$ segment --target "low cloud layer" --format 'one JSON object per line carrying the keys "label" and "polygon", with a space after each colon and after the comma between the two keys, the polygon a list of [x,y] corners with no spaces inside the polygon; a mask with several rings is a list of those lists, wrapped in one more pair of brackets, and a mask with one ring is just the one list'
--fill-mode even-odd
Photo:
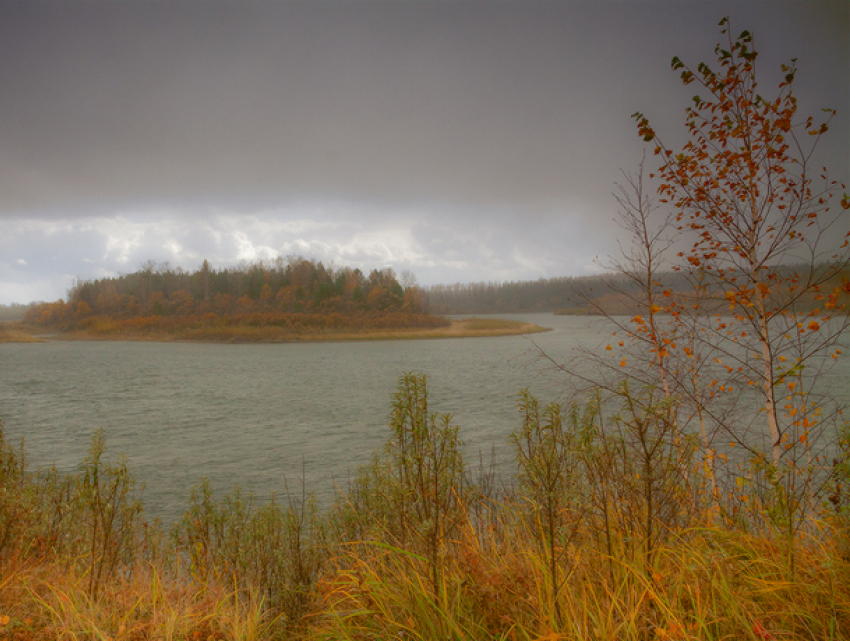
{"label": "low cloud layer", "polygon": [[[598,269],[591,260],[605,245],[604,239],[573,226],[579,218],[552,214],[555,220],[544,223],[523,217],[519,212],[470,216],[457,212],[432,213],[400,208],[388,217],[382,212],[376,214],[366,207],[339,204],[297,207],[292,210],[267,209],[247,214],[209,210],[190,218],[165,211],[154,214],[121,213],[107,217],[82,217],[69,220],[6,220],[6,232],[0,240],[0,277],[0,300],[51,300],[62,296],[76,277],[91,279],[136,271],[147,260],[195,270],[205,259],[220,267],[241,262],[271,261],[278,256],[306,256],[330,265],[358,267],[366,271],[387,266],[413,272],[423,284],[457,282],[460,274],[468,281],[534,279],[557,273],[585,273]],[[376,217],[389,219],[379,224],[372,222]],[[57,278],[65,289],[57,290]],[[74,265],[76,273],[65,269]]]}

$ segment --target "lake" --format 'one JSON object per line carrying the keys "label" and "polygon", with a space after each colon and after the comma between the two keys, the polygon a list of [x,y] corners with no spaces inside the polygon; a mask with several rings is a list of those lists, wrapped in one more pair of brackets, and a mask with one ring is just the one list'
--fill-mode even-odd
{"label": "lake", "polygon": [[[235,485],[262,498],[301,490],[301,480],[326,505],[336,486],[345,487],[347,480],[389,438],[388,417],[398,378],[407,371],[427,374],[430,411],[454,414],[469,464],[493,456],[500,471],[512,472],[512,454],[506,437],[520,425],[515,401],[520,388],[527,387],[544,402],[568,400],[565,380],[540,359],[535,344],[560,361],[580,346],[591,347],[607,342],[611,333],[588,318],[537,314],[497,316],[525,320],[554,329],[549,333],[513,337],[364,342],[262,344],[214,344],[134,342],[57,342],[0,345],[0,411],[6,420],[5,438],[15,446],[24,438],[30,469],[54,463],[62,472],[75,469],[84,457],[94,429],[104,428],[110,455],[124,454],[138,482],[143,483],[146,514],[172,521],[186,509],[191,488],[206,476],[216,490],[229,490]],[[845,359],[831,380],[844,394],[850,369]]]}

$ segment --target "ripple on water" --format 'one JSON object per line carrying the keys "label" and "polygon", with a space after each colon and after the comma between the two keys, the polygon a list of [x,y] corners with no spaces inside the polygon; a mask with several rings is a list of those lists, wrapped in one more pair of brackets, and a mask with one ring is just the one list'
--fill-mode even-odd
{"label": "ripple on water", "polygon": [[[6,419],[6,435],[14,444],[24,437],[31,466],[55,464],[61,470],[74,470],[82,459],[95,429],[104,428],[110,454],[124,453],[137,479],[143,484],[147,513],[171,522],[186,509],[191,488],[206,476],[215,488],[228,489],[236,485],[263,498],[290,490],[300,493],[301,477],[322,502],[330,502],[336,484],[341,486],[389,438],[388,417],[398,377],[408,371],[427,373],[430,411],[452,413],[461,433],[467,458],[476,465],[481,452],[487,461],[492,453],[503,472],[512,473],[513,464],[507,436],[519,426],[515,400],[520,389],[527,386],[545,402],[563,400],[564,380],[546,374],[531,352],[533,345],[523,337],[446,340],[253,345],[114,342],[66,342],[0,345],[0,410]],[[564,355],[577,344],[596,345],[609,335],[580,318],[537,315],[521,317],[556,330],[533,339],[550,354]],[[847,394],[845,371],[832,375],[836,388]]]}

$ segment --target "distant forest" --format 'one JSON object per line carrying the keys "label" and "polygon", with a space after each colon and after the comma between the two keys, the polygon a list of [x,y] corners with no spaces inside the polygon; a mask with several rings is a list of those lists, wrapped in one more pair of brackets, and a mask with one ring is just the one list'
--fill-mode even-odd
{"label": "distant forest", "polygon": [[[426,288],[430,309],[434,313],[447,315],[534,312],[549,312],[578,314],[593,313],[595,305],[601,305],[609,311],[627,313],[633,309],[629,299],[639,292],[631,280],[625,275],[600,274],[590,276],[541,279],[534,281],[515,281],[504,283],[484,283],[441,285]],[[659,276],[664,286],[676,290],[686,289],[686,281],[681,275],[670,272]]]}
{"label": "distant forest", "polygon": [[77,312],[80,303],[85,303],[78,315],[137,315],[172,314],[181,309],[188,311],[221,311],[267,307],[302,312],[341,307],[402,308],[443,315],[483,314],[513,312],[554,312],[581,313],[589,311],[588,301],[611,296],[615,289],[630,289],[628,279],[621,276],[601,275],[556,278],[502,283],[488,282],[417,287],[412,276],[403,277],[404,287],[392,270],[373,270],[367,278],[359,269],[329,269],[321,263],[300,258],[263,262],[216,270],[206,262],[196,273],[148,261],[136,272],[113,278],[76,281],[65,302],[71,309],[52,303],[0,305],[0,321],[20,321],[31,310],[28,321],[38,321],[47,310],[47,316]]}
{"label": "distant forest", "polygon": [[[483,283],[428,286],[425,291],[430,311],[435,314],[452,315],[534,312],[551,312],[565,314],[590,314],[601,313],[617,315],[641,313],[646,297],[640,293],[644,274],[613,273],[578,277],[568,277],[501,283]],[[668,271],[656,274],[655,285],[658,289],[685,296],[694,288],[685,272]],[[814,267],[803,265],[791,265],[781,268],[780,272],[789,278],[793,272],[804,279],[828,269],[827,264]],[[713,297],[719,310],[725,308],[724,294],[710,278],[704,285],[706,290],[701,304],[707,305]],[[799,301],[800,309],[817,307],[816,288]],[[834,287],[850,277],[846,270],[837,274],[824,286]]]}
{"label": "distant forest", "polygon": [[392,269],[372,270],[368,276],[358,269],[325,267],[322,263],[297,257],[243,265],[232,268],[213,269],[206,260],[196,272],[148,261],[136,272],[115,277],[77,281],[69,292],[67,300],[32,305],[25,314],[26,322],[49,326],[87,328],[86,321],[103,318],[125,321],[146,319],[158,327],[168,319],[209,323],[221,319],[252,325],[304,323],[306,317],[312,325],[321,317],[321,326],[347,324],[356,317],[360,326],[417,326],[432,324],[425,316],[425,297],[416,285],[401,286]]}
{"label": "distant forest", "polygon": [[18,321],[23,320],[27,311],[31,306],[28,304],[13,303],[8,305],[0,305],[0,322],[13,321]]}
{"label": "distant forest", "polygon": [[[142,317],[231,316],[260,313],[325,315],[334,314],[348,316],[370,314],[466,315],[533,312],[549,312],[571,314],[593,314],[602,309],[611,314],[638,313],[639,279],[622,273],[495,283],[487,282],[419,287],[412,275],[405,273],[400,280],[392,269],[373,270],[367,275],[358,269],[326,267],[323,263],[299,257],[240,264],[231,268],[213,269],[207,261],[195,272],[149,261],[131,274],[94,280],[78,280],[68,293],[67,300],[50,303],[0,306],[0,321],[25,319],[31,323],[68,326],[86,317],[99,316],[121,319]],[[682,272],[666,272],[658,275],[658,285],[674,292],[687,292],[691,288]]]}
{"label": "distant forest", "polygon": [[320,262],[298,257],[239,265],[233,268],[213,269],[207,261],[195,272],[148,260],[137,272],[110,278],[77,281],[70,290],[66,301],[53,303],[0,305],[0,321],[22,321],[29,310],[28,321],[33,322],[70,316],[106,315],[116,317],[187,314],[265,309],[299,312],[402,309],[443,315],[483,314],[513,312],[552,312],[583,313],[589,310],[588,301],[612,296],[615,290],[631,290],[627,277],[603,275],[542,279],[534,281],[488,282],[417,287],[414,278],[406,273],[400,281],[392,269],[374,270],[367,276],[358,269],[326,267]]}

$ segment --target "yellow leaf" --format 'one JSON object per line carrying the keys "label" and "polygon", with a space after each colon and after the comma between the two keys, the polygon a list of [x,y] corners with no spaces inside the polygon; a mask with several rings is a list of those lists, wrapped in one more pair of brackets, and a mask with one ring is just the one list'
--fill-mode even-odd
{"label": "yellow leaf", "polygon": [[10,621],[10,616],[6,615],[2,615],[1,617],[0,615],[0,626],[7,626]]}

